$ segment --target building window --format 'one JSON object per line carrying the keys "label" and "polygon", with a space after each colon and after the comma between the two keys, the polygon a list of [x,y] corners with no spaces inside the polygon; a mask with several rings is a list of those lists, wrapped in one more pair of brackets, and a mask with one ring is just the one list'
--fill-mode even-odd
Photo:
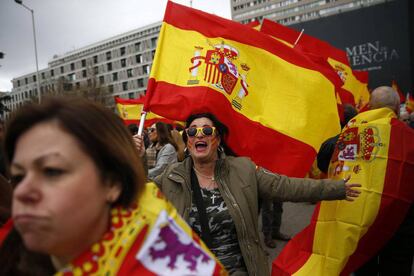
{"label": "building window", "polygon": [[141,42],[137,42],[136,44],[135,42],[135,50],[137,51],[141,51]]}
{"label": "building window", "polygon": [[109,51],[107,52],[106,53],[106,59],[109,60],[111,59],[111,52]]}
{"label": "building window", "polygon": [[20,80],[17,81],[17,86],[20,87]]}
{"label": "building window", "polygon": [[99,72],[98,66],[95,66],[94,69],[94,73],[96,76]]}
{"label": "building window", "polygon": [[138,88],[140,88],[144,87],[144,80],[143,79],[139,79],[137,80]]}
{"label": "building window", "polygon": [[76,82],[76,89],[79,90],[80,88],[80,82]]}
{"label": "building window", "polygon": [[93,60],[94,64],[98,63],[98,57],[96,54],[94,57],[93,55]]}
{"label": "building window", "polygon": [[128,89],[128,82],[123,82],[122,85],[123,91],[129,90]]}
{"label": "building window", "polygon": [[133,76],[132,71],[132,69],[128,69],[127,72],[128,79],[129,78],[131,78]]}
{"label": "building window", "polygon": [[99,79],[100,84],[103,84],[104,82],[104,76],[100,76]]}
{"label": "building window", "polygon": [[82,67],[85,67],[86,65],[86,60],[84,59],[82,59],[81,62]]}
{"label": "building window", "polygon": [[25,84],[28,84],[28,80],[29,79],[25,78]]}
{"label": "building window", "polygon": [[71,62],[70,67],[72,71],[75,70],[75,65],[76,64],[72,63]]}
{"label": "building window", "polygon": [[69,91],[73,90],[73,87],[72,83],[68,83],[64,85],[64,89],[65,91]]}
{"label": "building window", "polygon": [[84,77],[84,79],[87,75],[87,72],[85,68],[83,71],[82,69],[82,77]]}
{"label": "building window", "polygon": [[63,75],[64,71],[64,67],[62,65],[60,68],[60,71]]}
{"label": "building window", "polygon": [[87,86],[90,87],[92,86],[92,81],[93,80],[89,79],[87,81]]}
{"label": "building window", "polygon": [[33,82],[36,82],[36,75],[33,75]]}
{"label": "building window", "polygon": [[153,37],[155,38],[151,38],[151,44],[152,48],[155,48],[157,43],[157,37]]}
{"label": "building window", "polygon": [[126,59],[121,59],[121,67],[126,67]]}
{"label": "building window", "polygon": [[154,59],[155,54],[155,50],[152,50],[152,59]]}
{"label": "building window", "polygon": [[45,79],[45,73],[43,71],[41,74],[42,79]]}
{"label": "building window", "polygon": [[76,80],[76,76],[75,73],[72,73],[67,76],[67,77],[69,81],[73,81]]}
{"label": "building window", "polygon": [[145,65],[144,64],[143,69],[144,74],[150,74],[150,66],[149,65]]}
{"label": "building window", "polygon": [[125,49],[126,51],[125,47],[121,47],[120,50],[120,54],[121,56],[125,55],[126,52]]}
{"label": "building window", "polygon": [[112,75],[112,77],[113,81],[117,81],[118,79],[118,73],[116,72],[115,71]]}
{"label": "building window", "polygon": [[108,88],[109,92],[112,93],[113,93],[114,89],[114,86],[113,85],[109,85]]}
{"label": "building window", "polygon": [[112,63],[110,62],[111,63],[107,63],[107,71],[112,71]]}
{"label": "building window", "polygon": [[54,70],[53,69],[50,71],[50,74],[53,78],[54,74]]}
{"label": "building window", "polygon": [[142,55],[143,54],[140,54],[136,55],[136,62],[138,63],[142,63],[143,62]]}
{"label": "building window", "polygon": [[136,93],[130,92],[132,93],[128,93],[129,100],[130,99],[134,99],[135,97],[134,93],[135,94]]}

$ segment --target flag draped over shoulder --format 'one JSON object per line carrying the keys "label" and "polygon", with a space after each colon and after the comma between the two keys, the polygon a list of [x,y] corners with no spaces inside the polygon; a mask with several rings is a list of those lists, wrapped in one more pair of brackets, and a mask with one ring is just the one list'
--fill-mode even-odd
{"label": "flag draped over shoulder", "polygon": [[177,213],[176,209],[164,198],[154,183],[147,183],[143,192],[137,201],[136,205],[129,209],[121,208],[113,208],[111,214],[111,230],[105,236],[102,241],[95,244],[86,252],[77,258],[69,265],[58,272],[56,276],[77,275],[169,275],[173,276],[190,275],[228,275],[222,266],[199,238]]}
{"label": "flag draped over shoulder", "polygon": [[312,163],[321,143],[327,138],[339,134],[339,119],[336,109],[336,102],[333,91],[335,87],[331,80],[319,72],[313,63],[299,53],[267,36],[244,25],[174,3],[169,0],[161,29],[154,61],[147,90],[145,109],[166,117],[184,121],[191,113],[211,112],[231,130],[226,142],[236,154],[250,157],[258,164],[272,171],[295,176],[304,176]]}
{"label": "flag draped over shoulder", "polygon": [[398,120],[394,112],[387,108],[382,108],[361,113],[349,122],[340,135],[329,169],[329,178],[340,179],[351,174],[351,182],[362,184],[360,197],[351,203],[344,201],[324,201],[317,206],[310,225],[292,239],[273,263],[272,275],[349,275],[378,252],[396,231],[407,213],[414,199],[414,142],[414,131]]}
{"label": "flag draped over shoulder", "polygon": [[313,57],[313,61],[322,64],[327,62],[337,73],[343,81],[342,89],[337,90],[343,104],[351,104],[359,108],[365,105],[369,100],[369,92],[365,83],[361,82],[355,74],[350,65],[345,51],[334,47],[328,43],[306,34],[284,26],[275,22],[265,19],[261,27],[261,31],[275,37],[279,40],[300,50],[310,57],[313,56],[318,57],[319,61]]}
{"label": "flag draped over shoulder", "polygon": [[[119,115],[122,119],[125,125],[134,124],[139,124],[144,103],[144,98],[134,99],[122,99],[118,97],[115,97],[116,106]],[[144,125],[146,127],[150,126],[155,123],[161,121],[166,123],[175,125],[176,123],[181,124],[183,123],[172,120],[167,119],[156,114],[151,112],[146,114],[146,119]]]}

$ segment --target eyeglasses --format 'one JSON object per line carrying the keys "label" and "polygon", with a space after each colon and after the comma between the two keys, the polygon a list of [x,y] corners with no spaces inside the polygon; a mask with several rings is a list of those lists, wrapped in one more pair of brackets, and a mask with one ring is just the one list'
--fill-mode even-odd
{"label": "eyeglasses", "polygon": [[151,133],[157,130],[154,128],[149,128],[147,129],[148,133]]}
{"label": "eyeglasses", "polygon": [[191,127],[186,129],[186,132],[189,137],[194,137],[198,135],[200,133],[204,136],[210,136],[214,134],[216,129],[217,128],[209,126],[206,126],[202,127]]}

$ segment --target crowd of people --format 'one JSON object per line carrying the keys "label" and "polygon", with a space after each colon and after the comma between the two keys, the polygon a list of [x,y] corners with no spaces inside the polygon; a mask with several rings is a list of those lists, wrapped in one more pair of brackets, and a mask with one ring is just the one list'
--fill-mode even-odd
{"label": "crowd of people", "polygon": [[[259,218],[262,211],[264,241],[266,246],[272,248],[276,246],[275,239],[286,240],[291,238],[280,232],[282,202],[315,202],[323,200],[341,200],[354,201],[360,194],[360,183],[353,183],[349,177],[341,180],[323,179],[293,178],[277,174],[258,166],[247,157],[236,156],[225,142],[230,130],[211,113],[190,114],[183,128],[174,128],[160,121],[153,124],[144,131],[143,135],[138,135],[136,126],[125,127],[117,117],[109,111],[82,100],[68,100],[60,98],[52,98],[39,105],[35,104],[28,105],[18,111],[8,125],[3,141],[5,151],[3,158],[8,167],[0,176],[1,191],[0,222],[3,226],[0,232],[0,275],[49,275],[60,271],[96,243],[105,239],[105,234],[111,227],[111,215],[115,207],[130,208],[135,204],[140,204],[139,198],[147,183],[152,181],[172,204],[184,220],[201,239],[231,275],[270,275],[267,255],[264,249],[259,229]],[[371,108],[389,108],[398,116],[399,110],[398,94],[389,87],[380,87],[373,91],[370,104]],[[327,151],[323,147],[318,160],[326,171],[338,137],[329,140]],[[401,117],[408,127],[413,127],[413,115],[407,118]],[[356,115],[355,108],[349,108],[349,119]],[[409,220],[413,220],[411,211]]]}

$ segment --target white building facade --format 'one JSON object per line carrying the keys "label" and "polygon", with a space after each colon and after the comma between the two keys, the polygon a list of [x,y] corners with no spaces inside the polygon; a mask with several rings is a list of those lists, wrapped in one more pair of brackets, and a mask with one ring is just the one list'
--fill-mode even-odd
{"label": "white building facade", "polygon": [[[60,56],[54,56],[45,69],[39,70],[40,86],[40,92],[44,95],[46,91],[57,90],[59,85],[64,85],[63,90],[75,90],[84,87],[101,87],[107,89],[111,98],[115,96],[132,99],[145,94],[151,66],[156,48],[161,22],[153,24],[107,39]],[[13,87],[10,95],[12,99],[5,104],[12,111],[29,101],[36,100],[38,96],[35,72],[12,79]]]}
{"label": "white building facade", "polygon": [[233,20],[245,24],[254,21],[261,21],[266,18],[284,25],[288,25],[310,20],[317,19],[321,17],[333,15],[339,13],[349,11],[367,6],[386,2],[386,0],[310,0],[231,0],[231,11]]}

